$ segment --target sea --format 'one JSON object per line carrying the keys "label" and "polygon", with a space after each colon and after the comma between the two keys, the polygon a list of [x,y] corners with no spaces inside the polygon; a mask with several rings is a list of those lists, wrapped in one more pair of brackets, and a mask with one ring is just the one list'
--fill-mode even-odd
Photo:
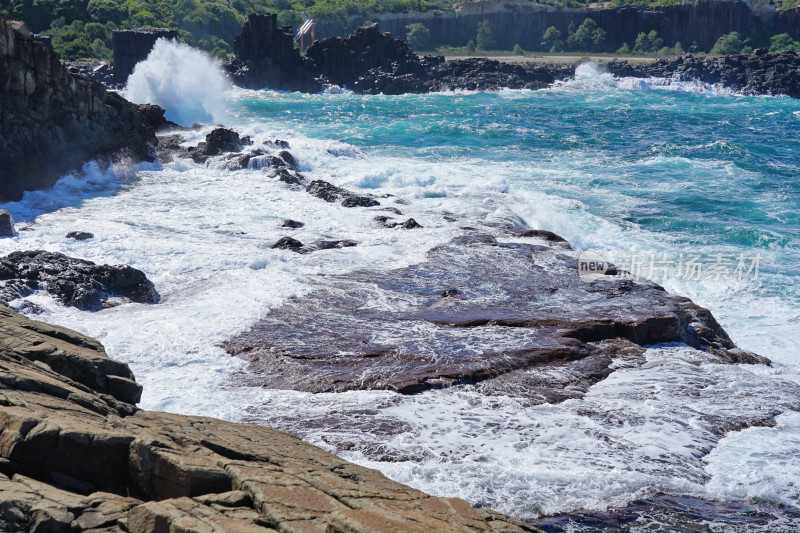
{"label": "sea", "polygon": [[[185,45],[160,41],[146,62],[139,64],[123,94],[132,101],[159,103],[179,125],[206,124],[183,133],[187,144],[197,143],[219,123],[251,137],[257,146],[274,139],[286,140],[302,174],[362,193],[389,195],[424,228],[412,230],[378,228],[369,209],[344,209],[266,178],[258,168],[231,171],[216,162],[205,165],[181,159],[167,163],[91,162],[45,191],[26,192],[21,201],[3,204],[16,219],[18,236],[0,241],[0,253],[40,248],[107,264],[127,264],[144,271],[162,295],[158,305],[125,303],[91,313],[63,306],[42,292],[27,297],[40,311],[35,318],[72,328],[101,340],[110,356],[129,364],[144,389],[141,408],[271,425],[433,495],[454,496],[557,531],[596,531],[618,528],[633,531],[800,531],[800,100],[771,96],[746,96],[706,84],[666,79],[618,79],[589,63],[579,66],[576,78],[542,90],[456,91],[421,95],[363,96],[334,86],[319,95],[231,88],[216,61]],[[473,223],[512,216],[565,237],[578,250],[598,254],[710,309],[738,346],[771,359],[772,365],[718,365],[686,346],[651,346],[642,366],[618,368],[579,399],[535,405],[513,396],[483,396],[467,384],[408,396],[379,390],[318,394],[242,386],[236,379],[245,363],[228,355],[220,345],[287,301],[310,293],[325,277],[367,268],[388,270],[423,262],[429,249],[449,241],[459,230],[442,216],[449,213]],[[332,238],[358,240],[358,246],[299,255],[269,246],[287,234],[303,242]],[[64,236],[72,230],[92,232],[95,238],[78,242]],[[292,231],[280,227],[285,218],[306,223]],[[737,420],[761,418],[759,425],[737,424]]]}

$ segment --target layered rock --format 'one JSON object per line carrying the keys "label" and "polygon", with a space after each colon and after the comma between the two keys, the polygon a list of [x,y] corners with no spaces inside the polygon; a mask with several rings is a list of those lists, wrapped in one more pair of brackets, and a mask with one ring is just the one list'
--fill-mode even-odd
{"label": "layered rock", "polygon": [[800,53],[788,51],[770,55],[763,50],[757,50],[751,55],[731,55],[718,58],[699,57],[687,54],[674,59],[663,59],[647,64],[630,64],[626,61],[611,60],[604,68],[616,76],[665,78],[683,80],[695,80],[729,88],[741,94],[754,94],[785,95],[800,99]]}
{"label": "layered rock", "polygon": [[[724,363],[764,362],[760,357],[739,350],[709,312],[685,298],[669,294],[656,284],[609,269],[606,275],[588,281],[578,275],[578,255],[563,239],[553,234],[522,228],[487,228],[483,231],[468,229],[466,234],[430,251],[426,262],[394,271],[361,271],[327,278],[315,291],[270,312],[265,319],[225,344],[229,352],[248,361],[248,369],[236,382],[313,392],[337,392],[358,389],[390,389],[404,394],[461,383],[479,384],[486,393],[511,390],[528,397],[558,398],[565,384],[537,378],[535,370],[558,364],[569,366],[572,384],[583,383],[586,387],[608,375],[614,358],[651,344],[682,343],[709,352]],[[508,239],[510,235],[529,242],[499,242],[497,238]]]}
{"label": "layered rock", "polygon": [[239,532],[282,531],[286,532],[419,531],[530,531],[534,529],[495,512],[471,507],[457,498],[437,498],[393,482],[376,471],[354,465],[279,431],[259,426],[235,424],[213,419],[142,411],[134,406],[142,392],[126,365],[109,359],[100,344],[75,332],[30,320],[0,305],[0,499],[3,503],[0,524],[2,531],[78,531],[143,533],[177,531]]}
{"label": "layered rock", "polygon": [[98,157],[108,157],[122,153],[134,159],[151,159],[152,146],[156,143],[153,129],[147,125],[137,107],[116,94],[107,91],[103,85],[69,74],[52,50],[32,37],[24,24],[0,14],[0,201],[18,200],[24,191],[49,187],[64,173],[79,168],[85,161]]}

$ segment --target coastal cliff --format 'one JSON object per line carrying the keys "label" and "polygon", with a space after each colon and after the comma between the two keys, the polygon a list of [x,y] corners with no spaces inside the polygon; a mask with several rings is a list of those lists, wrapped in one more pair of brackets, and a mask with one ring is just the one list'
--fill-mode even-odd
{"label": "coastal cliff", "polygon": [[[625,41],[632,46],[639,32],[657,31],[667,46],[673,46],[679,41],[686,47],[696,41],[702,49],[709,50],[721,36],[732,31],[748,34],[756,27],[756,15],[744,2],[715,0],[658,6],[622,6],[618,7],[560,8],[549,5],[532,3],[526,0],[504,1],[487,0],[478,2],[466,2],[455,11],[437,11],[402,13],[383,13],[370,15],[369,19],[379,24],[380,30],[404,37],[408,24],[422,23],[430,30],[432,43],[465,46],[469,40],[475,39],[476,28],[486,19],[499,48],[509,50],[518,44],[526,50],[538,50],[544,31],[552,25],[566,36],[571,23],[578,26],[588,16],[607,32],[609,44],[619,48]],[[324,20],[317,25],[317,36],[324,37],[347,34],[341,23]],[[779,24],[789,26],[792,18],[780,19]]]}
{"label": "coastal cliff", "polygon": [[24,23],[0,14],[0,201],[18,200],[24,191],[49,187],[63,174],[80,167],[85,161],[102,156],[109,157],[122,153],[135,160],[151,159],[152,146],[156,143],[154,132],[136,106],[114,93],[108,92],[102,84],[71,75],[61,63],[56,53],[45,44],[34,39]]}
{"label": "coastal cliff", "polygon": [[143,390],[125,364],[110,359],[97,341],[67,329],[27,319],[0,305],[0,500],[4,502],[0,520],[1,531],[186,532],[237,532],[280,531],[288,532],[445,531],[537,531],[529,526],[489,510],[474,509],[461,499],[434,497],[391,481],[377,471],[352,464],[278,430],[205,418],[144,411],[135,406]]}

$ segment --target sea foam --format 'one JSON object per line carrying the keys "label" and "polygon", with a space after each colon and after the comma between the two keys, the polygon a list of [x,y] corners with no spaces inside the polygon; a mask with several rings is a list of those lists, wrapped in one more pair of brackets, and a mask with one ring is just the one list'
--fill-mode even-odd
{"label": "sea foam", "polygon": [[185,126],[195,123],[226,123],[228,116],[223,95],[232,87],[221,69],[221,62],[201,51],[179,42],[162,38],[157,41],[146,60],[137,64],[123,92],[124,97],[135,103],[147,103],[159,105],[166,110],[165,117],[169,120]]}

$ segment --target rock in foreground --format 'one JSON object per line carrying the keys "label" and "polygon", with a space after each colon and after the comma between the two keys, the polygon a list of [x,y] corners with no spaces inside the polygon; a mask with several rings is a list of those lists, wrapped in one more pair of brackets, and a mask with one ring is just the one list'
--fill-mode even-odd
{"label": "rock in foreground", "polygon": [[376,471],[357,466],[281,432],[264,427],[138,410],[135,406],[141,392],[127,366],[108,358],[100,344],[75,332],[30,320],[0,305],[0,499],[3,503],[0,524],[1,531],[74,531],[147,533],[158,532],[367,532],[372,531],[517,532],[537,530],[492,511],[475,509],[460,499],[434,497],[393,482]]}
{"label": "rock in foreground", "polygon": [[[430,250],[427,262],[391,272],[367,271],[328,277],[316,291],[272,311],[264,320],[226,344],[229,352],[249,362],[248,371],[242,378],[247,384],[315,392],[336,392],[357,389],[391,389],[405,394],[453,384],[487,382],[481,386],[488,391],[508,388],[521,371],[556,363],[585,362],[574,367],[575,381],[596,382],[609,374],[613,357],[637,347],[662,343],[681,343],[713,353],[722,362],[763,362],[762,358],[739,350],[707,310],[648,281],[628,279],[613,270],[590,283],[577,275],[578,255],[559,237],[515,229],[514,235],[531,235],[535,243],[501,243],[491,234],[475,232]],[[523,395],[553,397],[552,384],[537,382],[526,373],[528,383],[517,383]]]}

